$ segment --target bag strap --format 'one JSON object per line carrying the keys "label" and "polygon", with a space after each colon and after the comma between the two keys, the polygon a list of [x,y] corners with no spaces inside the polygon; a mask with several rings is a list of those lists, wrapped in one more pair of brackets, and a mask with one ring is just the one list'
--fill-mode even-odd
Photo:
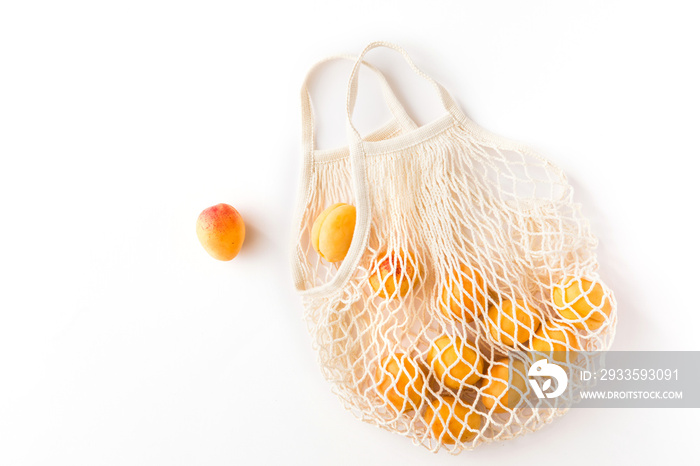
{"label": "bag strap", "polygon": [[409,116],[380,70],[365,61],[360,61],[358,65],[356,56],[339,54],[327,57],[312,66],[304,79],[301,90],[302,130],[302,147],[303,153],[306,157],[313,152],[315,148],[315,119],[310,95],[308,87],[308,83],[313,72],[320,66],[332,61],[339,60],[348,60],[356,63],[358,68],[363,64],[375,74],[379,82],[385,102],[394,118],[402,128],[409,130],[414,129],[418,126]]}
{"label": "bag strap", "polygon": [[362,137],[359,132],[352,123],[352,118],[356,101],[359,75],[358,76],[359,67],[363,62],[365,55],[374,48],[383,47],[389,48],[401,53],[406,61],[417,74],[428,81],[436,90],[445,109],[458,120],[464,119],[461,111],[452,97],[446,89],[416,66],[406,51],[398,45],[386,42],[372,42],[364,49],[358,57],[352,70],[348,86],[346,106],[348,132],[351,137],[357,141],[361,141]]}

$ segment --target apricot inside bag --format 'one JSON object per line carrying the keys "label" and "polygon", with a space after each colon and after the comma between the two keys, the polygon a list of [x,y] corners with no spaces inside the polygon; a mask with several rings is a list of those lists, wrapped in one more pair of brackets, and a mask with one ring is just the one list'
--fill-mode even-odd
{"label": "apricot inside bag", "polygon": [[[595,253],[596,241],[572,196],[573,191],[562,171],[529,148],[483,130],[465,116],[447,91],[417,68],[402,48],[378,41],[369,45],[358,57],[350,77],[347,96],[348,148],[331,151],[314,150],[313,119],[306,84],[302,90],[303,142],[304,163],[294,227],[293,262],[294,277],[321,368],[345,406],[360,419],[405,436],[433,451],[444,448],[453,454],[489,442],[508,439],[537,430],[565,412],[566,408],[534,409],[526,403],[527,382],[509,366],[508,355],[518,351],[592,351],[609,349],[616,327],[616,304],[611,291],[600,281]],[[370,137],[361,137],[352,123],[359,69],[367,52],[382,45],[402,53],[410,66],[436,89],[446,114],[429,124],[416,128],[387,86],[383,90],[395,120]],[[506,401],[509,397],[522,401],[516,408]]]}

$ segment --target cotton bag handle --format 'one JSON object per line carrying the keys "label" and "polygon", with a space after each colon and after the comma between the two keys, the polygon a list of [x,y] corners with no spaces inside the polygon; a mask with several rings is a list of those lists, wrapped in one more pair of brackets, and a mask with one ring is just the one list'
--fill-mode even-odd
{"label": "cotton bag handle", "polygon": [[[315,70],[323,64],[336,60],[348,60],[357,63],[357,57],[350,55],[341,55],[330,56],[318,62],[311,67],[303,82],[301,90],[302,128],[302,150],[305,155],[310,154],[315,148],[315,120],[311,103],[311,99],[308,87],[308,81]],[[417,125],[409,116],[391,88],[382,72],[370,64],[364,61],[360,61],[359,65],[364,65],[375,74],[379,82],[385,102],[393,116],[400,126],[406,130],[415,129]]]}
{"label": "cotton bag handle", "polygon": [[436,90],[445,109],[458,120],[462,119],[461,112],[453,98],[445,88],[417,67],[412,60],[406,51],[398,45],[386,42],[372,42],[364,49],[358,57],[352,70],[349,80],[346,105],[348,130],[350,137],[356,140],[363,140],[358,131],[352,123],[352,118],[356,101],[359,75],[359,67],[363,62],[365,55],[374,48],[383,47],[389,48],[401,53],[408,64],[417,74],[429,82]]}

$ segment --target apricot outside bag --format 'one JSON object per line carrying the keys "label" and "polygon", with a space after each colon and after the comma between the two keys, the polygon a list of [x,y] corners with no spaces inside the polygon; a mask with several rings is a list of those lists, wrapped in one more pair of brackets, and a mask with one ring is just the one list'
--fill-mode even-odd
{"label": "apricot outside bag", "polygon": [[[347,104],[348,149],[314,151],[311,109],[306,84],[302,90],[303,142],[304,163],[294,227],[293,272],[321,369],[344,405],[362,420],[407,437],[433,451],[445,448],[453,454],[492,441],[509,439],[536,430],[564,413],[567,409],[511,409],[505,402],[502,382],[508,355],[515,351],[548,350],[605,350],[612,344],[616,323],[616,305],[613,295],[599,280],[595,252],[596,242],[572,197],[573,191],[562,171],[527,147],[489,133],[467,118],[444,88],[417,68],[402,48],[380,41],[369,45],[357,58],[348,83]],[[360,66],[367,52],[381,45],[401,52],[411,67],[434,87],[446,112],[441,118],[417,128],[394,98],[388,99],[391,110],[404,124],[393,123],[371,137],[361,137],[352,122]],[[342,261],[329,263],[313,250],[311,226],[323,210],[339,202],[356,206],[356,219],[350,247]]]}

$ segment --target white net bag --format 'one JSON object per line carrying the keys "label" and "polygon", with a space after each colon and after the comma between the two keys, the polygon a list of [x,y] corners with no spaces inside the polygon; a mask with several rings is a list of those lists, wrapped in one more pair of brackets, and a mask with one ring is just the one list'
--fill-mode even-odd
{"label": "white net bag", "polygon": [[[561,170],[523,145],[493,135],[469,121],[442,86],[417,69],[404,50],[389,43],[371,43],[356,60],[348,86],[347,105],[349,148],[328,151],[315,151],[311,105],[306,85],[302,89],[303,143],[304,165],[295,225],[293,265],[295,284],[302,297],[305,315],[322,371],[346,407],[362,420],[407,437],[433,451],[445,448],[451,453],[535,431],[566,411],[562,409],[511,408],[506,398],[520,395],[519,383],[508,384],[508,354],[517,351],[605,350],[612,344],[616,322],[616,305],[611,292],[599,279],[595,254],[596,242],[572,197],[572,189]],[[380,76],[394,120],[370,136],[362,139],[352,123],[358,75],[365,53],[381,45],[401,52],[411,67],[435,87],[447,114],[435,121],[417,129]]]}

